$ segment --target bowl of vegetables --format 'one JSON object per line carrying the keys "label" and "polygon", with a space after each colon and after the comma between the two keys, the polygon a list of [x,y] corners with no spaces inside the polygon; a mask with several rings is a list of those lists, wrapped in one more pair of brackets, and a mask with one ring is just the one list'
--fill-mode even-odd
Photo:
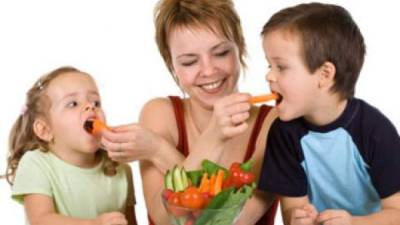
{"label": "bowl of vegetables", "polygon": [[162,194],[162,201],[171,221],[172,224],[177,225],[233,225],[238,218],[246,201],[250,198],[255,187],[254,174],[250,171],[251,161],[244,163],[233,163],[229,170],[208,160],[203,160],[201,170],[187,171],[181,167],[175,166],[172,170],[168,170],[164,178],[164,184],[165,188]]}

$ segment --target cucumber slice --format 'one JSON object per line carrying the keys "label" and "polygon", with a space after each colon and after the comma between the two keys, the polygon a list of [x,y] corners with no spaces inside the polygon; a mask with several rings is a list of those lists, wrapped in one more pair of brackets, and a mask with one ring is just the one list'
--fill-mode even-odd
{"label": "cucumber slice", "polygon": [[180,168],[177,166],[175,166],[172,172],[173,174],[173,181],[174,191],[176,192],[183,191],[184,189],[184,187],[182,181],[181,172],[181,168]]}
{"label": "cucumber slice", "polygon": [[165,189],[175,190],[174,189],[174,187],[172,177],[172,172],[169,170],[167,170],[167,172],[164,178],[164,183]]}

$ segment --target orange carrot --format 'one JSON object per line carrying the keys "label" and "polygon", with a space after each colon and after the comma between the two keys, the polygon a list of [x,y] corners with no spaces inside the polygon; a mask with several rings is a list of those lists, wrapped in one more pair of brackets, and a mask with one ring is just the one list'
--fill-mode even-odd
{"label": "orange carrot", "polygon": [[208,174],[206,173],[204,173],[201,180],[200,185],[198,189],[201,193],[205,193],[204,192],[208,193],[210,188],[210,180],[208,178]]}
{"label": "orange carrot", "polygon": [[273,100],[276,100],[280,97],[277,94],[273,93],[270,94],[257,96],[255,96],[251,97],[250,102],[250,103],[254,104],[258,103],[265,102]]}
{"label": "orange carrot", "polygon": [[98,134],[104,129],[109,129],[103,122],[98,119],[94,119],[96,120],[90,120],[86,121],[84,125],[84,129],[88,132],[93,135],[97,135]]}
{"label": "orange carrot", "polygon": [[216,174],[214,174],[210,177],[210,181],[209,183],[210,187],[209,189],[209,193],[211,196],[215,196],[216,195],[215,192]]}
{"label": "orange carrot", "polygon": [[224,177],[225,172],[223,170],[219,169],[216,176],[214,188],[214,195],[217,195],[222,189],[222,185]]}
{"label": "orange carrot", "polygon": [[108,127],[101,121],[97,119],[95,121],[94,119],[93,126],[92,134],[94,134],[95,135],[99,133],[104,129],[108,129]]}

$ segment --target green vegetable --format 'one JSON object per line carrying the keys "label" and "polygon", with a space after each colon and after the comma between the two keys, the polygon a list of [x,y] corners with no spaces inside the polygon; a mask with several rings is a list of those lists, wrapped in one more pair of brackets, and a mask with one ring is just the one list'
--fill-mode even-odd
{"label": "green vegetable", "polygon": [[191,181],[192,182],[192,186],[194,186],[198,187],[200,183],[202,176],[204,172],[203,170],[194,170],[192,171],[188,171],[186,172],[188,177]]}
{"label": "green vegetable", "polygon": [[218,170],[220,169],[224,171],[225,175],[224,177],[226,177],[228,173],[228,170],[225,168],[209,160],[206,159],[202,161],[202,167],[203,171],[207,172],[209,175],[210,176],[217,173]]}
{"label": "green vegetable", "polygon": [[[223,190],[217,195],[214,198],[210,203],[207,208],[203,209],[203,211],[199,218],[197,218],[195,225],[231,225],[236,217],[239,213],[244,202],[251,196],[254,186],[244,185],[243,187],[235,192],[235,188],[231,188]],[[226,209],[216,211],[215,209]]]}
{"label": "green vegetable", "polygon": [[164,183],[165,189],[174,190],[174,188],[172,178],[172,172],[169,170],[168,169],[164,178]]}

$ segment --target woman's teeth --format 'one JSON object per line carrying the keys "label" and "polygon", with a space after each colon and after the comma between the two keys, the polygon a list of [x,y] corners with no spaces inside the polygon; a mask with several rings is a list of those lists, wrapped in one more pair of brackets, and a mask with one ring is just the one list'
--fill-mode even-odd
{"label": "woman's teeth", "polygon": [[218,81],[202,85],[200,86],[206,90],[212,90],[218,88],[222,85],[223,81],[224,80],[220,80]]}

